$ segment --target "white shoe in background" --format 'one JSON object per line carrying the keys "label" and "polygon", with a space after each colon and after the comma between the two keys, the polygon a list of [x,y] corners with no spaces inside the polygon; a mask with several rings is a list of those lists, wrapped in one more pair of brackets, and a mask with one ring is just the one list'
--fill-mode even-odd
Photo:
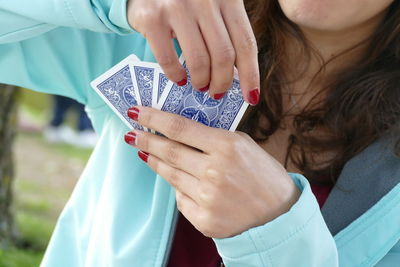
{"label": "white shoe in background", "polygon": [[48,126],[44,131],[44,136],[47,142],[54,144],[59,144],[63,143],[68,144],[74,144],[74,143],[76,139],[76,134],[70,127],[66,126],[62,126],[56,127],[52,126]]}
{"label": "white shoe in background", "polygon": [[92,130],[85,130],[77,133],[76,135],[74,144],[79,147],[82,148],[94,148],[96,144],[97,140],[97,136],[95,132]]}

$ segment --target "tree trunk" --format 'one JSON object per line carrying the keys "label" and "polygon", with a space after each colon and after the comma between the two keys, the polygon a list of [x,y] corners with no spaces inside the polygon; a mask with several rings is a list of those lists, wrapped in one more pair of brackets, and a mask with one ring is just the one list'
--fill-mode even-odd
{"label": "tree trunk", "polygon": [[16,232],[14,226],[13,218],[11,210],[12,196],[13,166],[12,144],[15,135],[16,123],[15,100],[17,89],[12,86],[0,84],[0,248],[5,248],[15,243],[16,239]]}

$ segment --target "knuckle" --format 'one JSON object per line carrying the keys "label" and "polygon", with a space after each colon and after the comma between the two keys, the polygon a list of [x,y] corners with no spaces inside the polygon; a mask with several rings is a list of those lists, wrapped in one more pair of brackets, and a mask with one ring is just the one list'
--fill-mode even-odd
{"label": "knuckle", "polygon": [[232,148],[232,144],[235,142],[237,142],[236,139],[237,139],[234,133],[232,134],[227,135],[229,136],[225,136],[223,140],[221,140],[220,144],[222,145],[223,149],[228,149],[228,150]]}
{"label": "knuckle", "polygon": [[134,29],[143,34],[144,34],[150,30],[154,25],[159,25],[160,19],[160,17],[157,12],[152,11],[147,9],[148,8],[142,8],[136,12],[131,20],[131,25]]}
{"label": "knuckle", "polygon": [[242,138],[246,139],[244,140],[252,141],[252,138],[246,133],[241,131],[238,131],[234,132],[234,133]]}
{"label": "knuckle", "polygon": [[187,122],[182,118],[177,116],[173,116],[173,117],[170,121],[167,127],[166,133],[168,137],[175,140],[179,139],[179,138],[185,130],[187,126]]}
{"label": "knuckle", "polygon": [[139,32],[142,32],[143,29],[142,24],[143,26],[143,16],[144,18],[143,12],[135,12],[134,16],[129,16],[129,22],[133,29],[134,29]]}
{"label": "knuckle", "polygon": [[233,64],[235,60],[235,56],[236,56],[233,46],[231,45],[225,44],[227,45],[223,45],[218,51],[218,53],[216,57],[215,62],[217,66],[225,66],[229,64]]}
{"label": "knuckle", "polygon": [[198,1],[191,1],[197,4],[200,9],[198,10],[203,10],[207,11],[208,10],[213,10],[211,9],[215,8],[216,1],[214,0],[202,0]]}
{"label": "knuckle", "polygon": [[150,8],[145,12],[146,18],[144,20],[146,27],[153,28],[154,28],[155,25],[159,25],[159,24],[162,20],[162,16],[160,16],[160,12],[153,12],[155,11],[151,8]]}
{"label": "knuckle", "polygon": [[165,153],[166,160],[170,165],[174,165],[175,166],[179,159],[180,152],[179,154],[180,146],[176,143],[170,143],[172,144],[168,144],[166,150],[166,155]]}
{"label": "knuckle", "polygon": [[239,47],[238,48],[241,53],[248,54],[252,54],[257,52],[257,44],[256,40],[254,36],[248,33],[246,33],[239,43]]}
{"label": "knuckle", "polygon": [[229,155],[233,156],[239,154],[243,146],[243,139],[240,135],[236,133],[232,133],[230,136],[225,139],[223,143],[225,150],[226,151],[227,151]]}
{"label": "knuckle", "polygon": [[[189,67],[192,71],[192,72],[201,71],[209,67],[210,62],[209,61],[209,57],[206,53],[198,52],[194,52],[193,54],[188,57]],[[196,51],[198,51],[198,49],[193,50]]]}
{"label": "knuckle", "polygon": [[240,135],[236,134],[234,134],[232,138],[231,145],[231,149],[232,149],[234,153],[240,153],[242,149],[244,144],[244,140],[243,139]]}
{"label": "knuckle", "polygon": [[165,3],[165,9],[168,13],[169,14],[175,14],[183,13],[185,9],[186,5],[186,1],[172,0],[168,1],[163,1],[167,3]]}
{"label": "knuckle", "polygon": [[206,205],[214,202],[214,196],[210,191],[209,189],[201,188],[198,193],[199,195],[198,194],[199,199],[202,203],[206,204]]}
{"label": "knuckle", "polygon": [[198,194],[199,200],[203,203],[207,203],[211,202],[209,201],[210,197],[209,199],[209,194],[203,190],[200,190],[199,194],[198,192],[199,196]]}
{"label": "knuckle", "polygon": [[204,5],[202,6],[211,7],[214,5],[215,0],[202,0],[201,3]]}
{"label": "knuckle", "polygon": [[179,190],[180,181],[178,172],[174,169],[172,169],[169,173],[168,178],[170,179],[168,179],[171,186]]}
{"label": "knuckle", "polygon": [[219,187],[223,187],[224,181],[223,176],[224,178],[224,175],[222,171],[221,171],[217,168],[216,168],[211,167],[206,169],[205,175],[204,175],[206,179],[212,182],[215,186]]}
{"label": "knuckle", "polygon": [[172,55],[168,53],[161,53],[158,57],[157,59],[159,64],[164,68],[167,69],[173,68],[175,66],[176,60],[175,56]]}

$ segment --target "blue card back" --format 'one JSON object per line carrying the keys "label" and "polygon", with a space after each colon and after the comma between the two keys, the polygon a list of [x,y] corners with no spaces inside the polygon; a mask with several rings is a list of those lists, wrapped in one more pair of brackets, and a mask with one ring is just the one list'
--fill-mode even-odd
{"label": "blue card back", "polygon": [[105,101],[116,113],[130,128],[134,128],[136,129],[143,130],[143,127],[138,124],[127,116],[127,112],[130,107],[138,105],[133,87],[129,64],[119,64],[101,76],[91,83],[93,87]]}
{"label": "blue card back", "polygon": [[169,80],[165,74],[160,72],[159,75],[159,77],[157,89],[158,90],[157,95],[157,104],[160,100],[161,96],[163,92],[166,87]]}
{"label": "blue card back", "polygon": [[155,69],[151,67],[148,67],[133,65],[133,69],[136,79],[137,87],[139,94],[140,99],[143,106],[152,106],[152,94],[154,77],[155,73]]}
{"label": "blue card back", "polygon": [[241,92],[239,80],[236,77],[233,81],[232,86],[221,100],[214,100],[206,93],[199,92],[192,87],[189,73],[184,62],[183,65],[187,71],[188,83],[184,86],[181,87],[174,83],[171,88],[161,100],[164,103],[160,103],[161,110],[178,114],[185,117],[199,122],[211,127],[222,128],[227,130],[234,131],[236,128],[248,105],[244,100]]}

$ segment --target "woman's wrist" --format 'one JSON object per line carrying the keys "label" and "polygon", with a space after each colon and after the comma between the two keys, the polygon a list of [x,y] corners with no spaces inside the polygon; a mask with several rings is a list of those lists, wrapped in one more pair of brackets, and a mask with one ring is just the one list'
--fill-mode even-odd
{"label": "woman's wrist", "polygon": [[[284,177],[280,177],[276,180],[277,182],[275,190],[271,189],[271,191],[275,191],[272,195],[270,191],[265,197],[265,203],[268,203],[269,205],[265,204],[266,214],[263,219],[257,226],[263,225],[275,219],[283,214],[287,213],[291,208],[298,200],[301,194],[301,191],[288,174],[285,173]],[[273,203],[275,205],[271,205]]]}

